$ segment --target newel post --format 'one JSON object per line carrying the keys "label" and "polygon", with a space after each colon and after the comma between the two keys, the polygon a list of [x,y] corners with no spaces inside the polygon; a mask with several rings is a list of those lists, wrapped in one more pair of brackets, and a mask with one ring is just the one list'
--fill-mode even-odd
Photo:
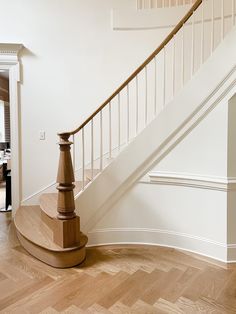
{"label": "newel post", "polygon": [[60,148],[60,152],[58,172],[57,179],[58,187],[57,185],[58,195],[57,208],[58,214],[55,223],[54,238],[54,242],[60,246],[64,248],[74,247],[80,245],[80,218],[76,215],[75,210],[74,192],[73,191],[75,187],[74,183],[75,181],[74,173],[71,156],[71,147],[72,142],[69,141],[70,133],[63,133],[59,134],[60,140],[59,144]]}
{"label": "newel post", "polygon": [[60,140],[59,144],[60,148],[60,154],[58,172],[57,176],[57,180],[58,186],[57,185],[58,195],[58,201],[57,208],[58,214],[57,218],[63,220],[67,220],[72,219],[76,217],[75,210],[74,194],[73,190],[75,186],[72,182],[75,182],[73,167],[72,162],[70,150],[73,143],[69,141],[70,133],[62,133],[64,134],[59,134]]}

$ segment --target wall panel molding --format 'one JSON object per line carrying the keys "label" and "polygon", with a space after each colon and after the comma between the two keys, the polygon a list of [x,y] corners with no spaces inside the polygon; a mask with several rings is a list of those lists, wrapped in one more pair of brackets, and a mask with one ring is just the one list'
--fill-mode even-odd
{"label": "wall panel molding", "polygon": [[154,171],[149,173],[150,181],[144,180],[140,180],[139,183],[151,184],[168,185],[181,186],[206,189],[223,191],[236,190],[236,177],[220,177],[214,176],[198,175],[189,173],[167,172],[158,171]]}

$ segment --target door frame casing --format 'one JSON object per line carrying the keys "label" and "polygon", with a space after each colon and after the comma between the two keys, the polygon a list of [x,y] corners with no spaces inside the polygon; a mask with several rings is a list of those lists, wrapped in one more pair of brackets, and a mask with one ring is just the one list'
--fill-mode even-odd
{"label": "door frame casing", "polygon": [[10,112],[11,146],[11,165],[12,187],[12,208],[13,212],[19,208],[21,201],[21,185],[22,181],[21,174],[21,167],[20,158],[21,154],[20,135],[19,95],[19,88],[20,80],[21,76],[20,69],[19,53],[24,46],[20,44],[11,43],[13,44],[0,43],[0,69],[9,71],[9,96]]}

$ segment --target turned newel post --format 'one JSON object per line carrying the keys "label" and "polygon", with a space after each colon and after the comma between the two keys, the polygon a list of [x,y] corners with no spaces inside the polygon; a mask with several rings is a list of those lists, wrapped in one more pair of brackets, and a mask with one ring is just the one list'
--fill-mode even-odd
{"label": "turned newel post", "polygon": [[72,183],[75,182],[73,167],[72,162],[71,155],[70,151],[72,142],[69,141],[70,133],[62,133],[64,134],[59,134],[60,140],[59,144],[60,148],[60,154],[58,172],[57,179],[58,187],[57,185],[58,195],[58,201],[57,208],[58,214],[57,218],[63,220],[68,220],[72,219],[76,217],[75,210],[75,206],[73,189],[76,186]]}

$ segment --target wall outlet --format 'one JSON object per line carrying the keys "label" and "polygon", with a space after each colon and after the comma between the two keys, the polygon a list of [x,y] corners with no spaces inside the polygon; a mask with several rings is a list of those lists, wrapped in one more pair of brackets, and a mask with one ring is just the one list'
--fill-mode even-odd
{"label": "wall outlet", "polygon": [[39,134],[39,139],[41,140],[45,140],[45,131],[40,131]]}

